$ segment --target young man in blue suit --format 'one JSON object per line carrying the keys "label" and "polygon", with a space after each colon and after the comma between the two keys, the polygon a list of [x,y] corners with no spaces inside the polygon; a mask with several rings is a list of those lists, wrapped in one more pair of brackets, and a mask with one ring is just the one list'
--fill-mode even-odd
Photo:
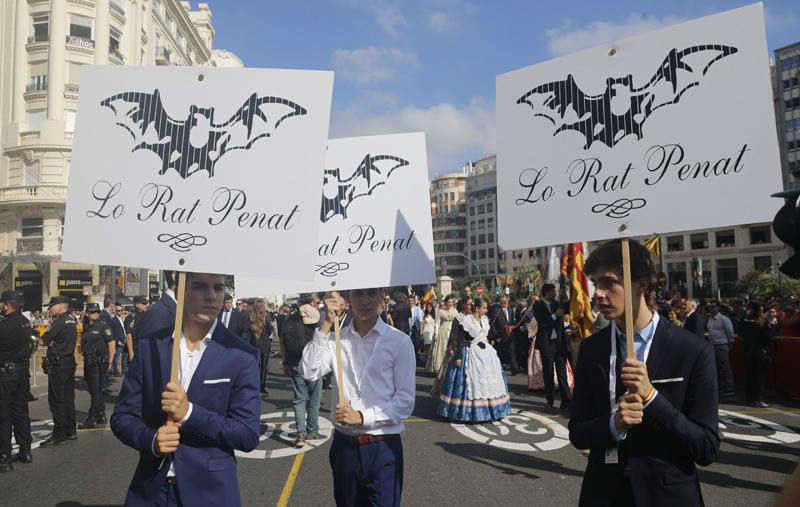
{"label": "young man in blue suit", "polygon": [[[179,383],[169,383],[172,352],[172,326],[138,337],[135,357],[125,378],[111,422],[112,431],[125,444],[139,451],[140,459],[126,498],[125,506],[193,506],[197,505],[238,506],[240,502],[234,450],[250,451],[258,445],[260,412],[258,351],[217,323],[217,317],[224,297],[224,281],[222,275],[187,273],[180,353]],[[174,426],[166,426],[167,417],[175,422]]]}
{"label": "young man in blue suit", "polygon": [[718,402],[714,351],[709,343],[659,317],[652,309],[652,292],[655,280],[655,268],[649,251],[639,243],[630,241],[634,339],[636,357],[626,357],[624,288],[623,281],[621,240],[615,240],[600,246],[587,259],[584,270],[596,286],[595,295],[602,314],[611,322],[610,326],[586,339],[581,345],[577,366],[570,424],[570,439],[575,447],[591,451],[581,491],[580,505],[703,506],[696,465],[707,466],[715,460],[719,449]]}

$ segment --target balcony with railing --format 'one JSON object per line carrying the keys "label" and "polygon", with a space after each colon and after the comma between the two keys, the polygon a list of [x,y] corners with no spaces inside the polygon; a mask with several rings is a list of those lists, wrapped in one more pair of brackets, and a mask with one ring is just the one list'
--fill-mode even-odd
{"label": "balcony with railing", "polygon": [[170,65],[172,55],[170,49],[162,46],[158,46],[160,47],[156,47],[155,54],[155,61],[157,65]]}
{"label": "balcony with railing", "polygon": [[76,84],[66,83],[65,82],[64,89],[65,96],[73,98],[77,98],[79,91],[79,85]]}
{"label": "balcony with railing", "polygon": [[120,3],[120,0],[110,0],[110,9],[111,13],[116,15],[122,18],[122,22],[124,23],[125,13],[124,9]]}
{"label": "balcony with railing", "polygon": [[49,34],[47,35],[32,35],[27,38],[27,44],[49,43]]}
{"label": "balcony with railing", "polygon": [[24,203],[61,202],[65,202],[67,194],[67,186],[63,185],[24,185],[20,186],[12,186],[0,188],[0,203],[4,204],[15,203]]}
{"label": "balcony with railing", "polygon": [[109,59],[111,63],[119,65],[124,65],[124,57],[122,53],[119,48],[113,48],[109,50]]}
{"label": "balcony with railing", "polygon": [[34,253],[38,253],[43,251],[44,242],[42,237],[18,237],[16,243],[16,253],[19,254]]}

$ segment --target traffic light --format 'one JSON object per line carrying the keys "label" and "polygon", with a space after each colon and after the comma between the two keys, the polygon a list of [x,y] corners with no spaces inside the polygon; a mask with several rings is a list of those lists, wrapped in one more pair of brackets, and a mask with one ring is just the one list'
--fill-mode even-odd
{"label": "traffic light", "polygon": [[771,195],[774,197],[782,197],[786,201],[784,205],[777,213],[773,221],[773,230],[778,238],[793,249],[793,255],[785,262],[780,266],[779,270],[783,273],[793,278],[800,278],[800,206],[800,189],[796,189],[778,193]]}

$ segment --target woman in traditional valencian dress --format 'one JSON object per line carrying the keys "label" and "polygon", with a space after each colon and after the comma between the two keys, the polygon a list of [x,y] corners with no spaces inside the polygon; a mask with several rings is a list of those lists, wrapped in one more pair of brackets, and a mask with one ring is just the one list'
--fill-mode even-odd
{"label": "woman in traditional valencian dress", "polygon": [[440,392],[436,410],[439,415],[454,420],[466,422],[481,422],[498,420],[510,414],[510,400],[500,361],[494,347],[490,346],[487,339],[490,326],[486,316],[487,304],[479,298],[474,303],[474,313],[464,316],[459,314],[451,336],[451,340],[456,351],[449,363]]}
{"label": "woman in traditional valencian dress", "polygon": [[426,370],[438,374],[444,363],[453,322],[458,312],[454,306],[454,300],[449,296],[444,298],[443,307],[436,313],[435,330],[433,340],[433,344],[427,359]]}

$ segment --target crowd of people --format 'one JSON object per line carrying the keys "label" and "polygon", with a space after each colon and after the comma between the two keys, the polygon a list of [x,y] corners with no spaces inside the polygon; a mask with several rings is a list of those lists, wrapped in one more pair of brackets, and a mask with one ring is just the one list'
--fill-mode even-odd
{"label": "crowd of people", "polygon": [[[34,328],[42,327],[41,342],[47,346],[48,400],[53,417],[54,432],[40,444],[44,448],[59,446],[77,438],[77,430],[109,425],[123,442],[148,455],[167,459],[179,446],[182,425],[200,431],[195,420],[203,416],[210,425],[203,433],[223,449],[251,450],[258,442],[257,420],[260,411],[248,390],[268,397],[269,358],[280,357],[282,373],[291,379],[296,430],[294,445],[301,448],[319,439],[319,415],[323,390],[332,387],[336,430],[331,457],[337,503],[348,505],[366,490],[344,486],[363,483],[363,477],[353,477],[353,460],[394,472],[377,474],[369,490],[399,501],[402,484],[402,422],[412,412],[416,396],[415,374],[419,368],[435,377],[431,393],[435,413],[450,421],[477,423],[501,420],[512,412],[507,377],[526,371],[528,389],[543,389],[548,408],[555,409],[556,393],[560,399],[559,410],[570,411],[570,438],[577,447],[593,449],[583,488],[601,488],[588,479],[596,465],[595,448],[604,449],[606,461],[634,466],[633,456],[611,458],[612,441],[624,453],[627,432],[642,436],[653,428],[641,426],[645,412],[668,428],[675,416],[681,424],[670,430],[697,441],[698,456],[673,456],[701,464],[713,459],[719,436],[710,423],[712,409],[679,417],[672,408],[685,390],[714,388],[723,396],[734,396],[729,347],[737,335],[743,339],[746,359],[746,402],[763,407],[764,380],[775,335],[796,335],[800,317],[794,309],[797,301],[702,301],[669,296],[655,304],[648,283],[653,261],[639,250],[634,257],[643,268],[634,274],[637,290],[634,301],[636,358],[626,358],[616,252],[618,241],[588,259],[586,269],[596,286],[594,336],[581,344],[578,331],[569,320],[566,292],[546,283],[539,293],[523,299],[473,297],[468,286],[459,300],[449,295],[439,300],[431,290],[424,297],[405,290],[366,289],[351,291],[346,299],[333,292],[323,300],[316,294],[303,295],[293,304],[278,307],[264,299],[240,299],[219,292],[219,310],[210,316],[212,294],[224,290],[218,275],[191,274],[185,305],[189,312],[182,335],[179,383],[166,382],[164,338],[170,336],[176,313],[174,272],[164,273],[170,285],[156,303],[134,297],[134,308],[126,309],[110,298],[71,311],[67,297],[52,297],[45,312],[23,315],[21,294],[9,290],[0,295],[1,322],[0,365],[4,411],[0,471],[13,471],[13,462],[32,463],[30,421],[27,415],[28,367]],[[186,394],[201,357],[216,342],[240,359],[230,364],[223,354],[214,372],[202,371],[204,385],[231,383],[230,389],[242,391],[232,419],[239,421],[237,437],[225,436],[233,427],[209,414],[220,401],[208,388],[189,402]],[[606,370],[618,385],[604,436],[597,418],[605,417],[589,397],[609,402],[608,394],[594,393],[595,373]],[[648,353],[665,357],[664,339],[674,340],[699,362],[691,363],[660,359],[656,364],[671,366],[650,383]],[[75,422],[75,354],[83,355],[83,374],[91,399],[84,422]],[[160,411],[140,412],[141,395],[165,381]],[[125,378],[112,419],[106,419],[105,396],[117,376]],[[645,496],[622,474],[618,494]],[[172,460],[162,495],[177,495]],[[129,491],[129,498],[150,498],[137,482],[136,475]],[[1,328],[17,321],[24,324],[16,335]],[[11,433],[20,447],[16,456],[10,456]],[[161,473],[149,462],[139,462],[148,474]],[[601,344],[611,337],[611,364]],[[365,444],[378,444],[366,454],[352,452]],[[153,436],[144,449],[139,430]],[[157,425],[164,411],[174,424]],[[695,375],[707,380],[678,386]],[[341,329],[341,345],[334,338],[334,329]],[[599,361],[597,371],[586,365]]]}

